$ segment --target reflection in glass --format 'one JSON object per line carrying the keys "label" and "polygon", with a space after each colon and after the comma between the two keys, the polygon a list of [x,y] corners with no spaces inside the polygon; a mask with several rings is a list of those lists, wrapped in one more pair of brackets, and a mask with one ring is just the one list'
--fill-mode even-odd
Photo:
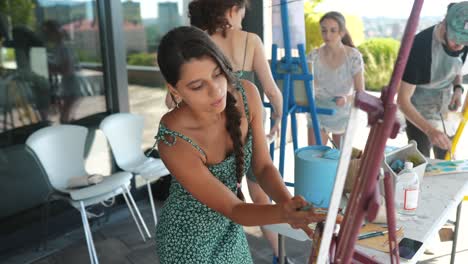
{"label": "reflection in glass", "polygon": [[95,0],[54,1],[50,0],[1,0],[0,5],[0,132],[0,146],[21,143],[27,135],[41,127],[57,123],[72,123],[77,122],[81,119],[106,111],[106,105],[100,49],[99,27]]}
{"label": "reflection in glass", "polygon": [[[188,25],[187,11],[189,0],[131,0],[133,1],[122,0],[122,6],[124,21],[124,35],[126,40],[128,80],[129,84],[129,96],[130,112],[144,116],[145,121],[142,142],[144,150],[150,148],[154,142],[154,136],[156,132],[157,126],[162,116],[167,110],[164,102],[166,91],[164,80],[157,66],[157,51],[161,38],[170,30],[175,27],[183,25]],[[145,182],[140,180],[138,176],[135,182],[137,187],[142,186]]]}
{"label": "reflection in glass", "polygon": [[143,147],[148,148],[152,145],[154,134],[160,119],[167,110],[164,101],[166,90],[163,78],[159,71],[156,60],[159,43],[164,34],[175,27],[189,24],[187,15],[187,11],[189,0],[122,0],[122,6],[124,21],[124,32],[127,48],[127,62],[129,89],[129,96],[130,112],[144,116],[145,120],[145,125],[143,139]]}

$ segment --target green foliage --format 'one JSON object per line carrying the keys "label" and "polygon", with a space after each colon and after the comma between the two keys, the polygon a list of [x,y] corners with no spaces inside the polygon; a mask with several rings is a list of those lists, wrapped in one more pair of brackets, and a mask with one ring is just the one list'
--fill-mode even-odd
{"label": "green foliage", "polygon": [[35,19],[34,12],[35,5],[32,0],[2,0],[0,3],[0,13],[6,14],[11,18],[11,22],[13,26],[22,25],[33,27],[35,23]]}
{"label": "green foliage", "polygon": [[[321,35],[319,20],[325,14],[314,11],[315,7],[318,3],[304,2],[304,9],[306,32],[306,50],[308,53],[311,49],[319,47],[323,42]],[[357,16],[348,15],[344,14],[346,22],[346,26],[351,37],[353,41],[356,46],[364,41],[364,26],[361,18]]]}
{"label": "green foliage", "polygon": [[304,2],[304,12],[307,13],[313,13],[317,5],[324,1],[322,0],[309,0]]}
{"label": "green foliage", "polygon": [[76,53],[79,61],[81,62],[96,63],[100,63],[101,61],[101,60],[100,56],[90,51],[83,49],[79,49],[75,50]]}
{"label": "green foliage", "polygon": [[157,58],[155,53],[136,53],[134,54],[129,54],[127,58],[127,63],[128,65],[147,66],[155,66]]}
{"label": "green foliage", "polygon": [[14,61],[15,59],[15,50],[12,48],[7,48],[5,49],[6,51],[3,58],[4,61]]}
{"label": "green foliage", "polygon": [[307,54],[311,50],[315,48],[320,46],[323,42],[321,35],[319,20],[321,16],[320,14],[316,13],[308,13],[310,14],[305,14],[306,36],[306,50]]}
{"label": "green foliage", "polygon": [[397,57],[400,44],[398,41],[391,38],[373,38],[361,44],[358,48],[363,56],[365,67],[365,71],[364,75],[365,79],[365,86],[367,90],[379,91],[389,83],[394,66]]}

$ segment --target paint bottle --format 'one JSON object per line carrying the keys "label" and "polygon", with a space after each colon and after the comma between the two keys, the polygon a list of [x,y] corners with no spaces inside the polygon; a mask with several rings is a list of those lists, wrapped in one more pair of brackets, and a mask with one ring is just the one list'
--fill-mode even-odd
{"label": "paint bottle", "polygon": [[396,177],[395,192],[395,202],[397,213],[401,215],[415,215],[416,209],[417,209],[420,190],[420,185],[418,176],[413,169],[413,163],[406,161],[404,168]]}

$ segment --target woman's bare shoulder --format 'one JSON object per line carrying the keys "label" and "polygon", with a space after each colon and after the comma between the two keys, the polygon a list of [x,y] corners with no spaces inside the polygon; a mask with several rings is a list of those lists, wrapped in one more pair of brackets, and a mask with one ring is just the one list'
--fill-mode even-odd
{"label": "woman's bare shoulder", "polygon": [[345,49],[347,54],[352,56],[357,56],[361,55],[361,53],[358,48],[347,46],[345,44]]}
{"label": "woman's bare shoulder", "polygon": [[180,120],[181,118],[181,110],[175,108],[170,111],[164,114],[159,122],[169,129],[176,131],[182,129]]}
{"label": "woman's bare shoulder", "polygon": [[259,94],[258,89],[255,84],[247,80],[241,80],[241,84],[245,91],[246,96],[249,104],[250,105],[253,98],[259,97]]}

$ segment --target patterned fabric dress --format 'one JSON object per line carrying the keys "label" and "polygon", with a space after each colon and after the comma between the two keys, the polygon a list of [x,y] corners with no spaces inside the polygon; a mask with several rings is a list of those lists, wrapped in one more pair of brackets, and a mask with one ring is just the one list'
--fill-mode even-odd
{"label": "patterned fabric dress", "polygon": [[[179,263],[184,264],[236,264],[253,263],[243,228],[229,219],[198,201],[173,177],[170,189],[170,194],[163,207],[159,222],[156,229],[156,246],[161,264]],[[207,166],[211,173],[230,189],[233,193],[237,193],[237,186],[235,156],[232,154],[220,163]],[[175,144],[176,140],[182,139],[190,143],[199,151],[206,156],[204,152],[197,144],[187,137],[160,124],[159,130],[156,140],[161,143],[169,145]],[[245,160],[244,174],[250,165],[252,150],[252,140],[251,129],[249,125],[247,139],[244,146]],[[249,119],[249,113],[245,91],[239,82],[236,88],[241,92],[247,117]],[[211,188],[207,185],[207,191]]]}

